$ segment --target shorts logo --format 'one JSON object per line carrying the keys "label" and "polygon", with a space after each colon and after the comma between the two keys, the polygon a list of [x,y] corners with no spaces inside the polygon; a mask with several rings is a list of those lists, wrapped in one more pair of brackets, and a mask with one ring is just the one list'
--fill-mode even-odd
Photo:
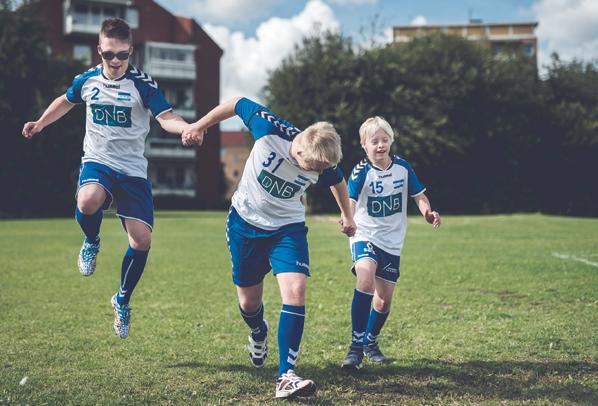
{"label": "shorts logo", "polygon": [[119,106],[104,104],[93,104],[90,106],[93,117],[93,122],[96,124],[115,127],[125,127],[130,128],[132,124],[131,117],[131,107]]}
{"label": "shorts logo", "polygon": [[372,217],[384,217],[396,214],[402,212],[402,193],[397,193],[397,194],[386,196],[368,196],[367,206],[368,210],[368,214]]}
{"label": "shorts logo", "polygon": [[297,260],[295,265],[300,267],[307,268],[305,269],[309,270],[309,265],[303,262],[298,261]]}
{"label": "shorts logo", "polygon": [[295,196],[298,191],[301,190],[301,186],[284,180],[262,169],[258,177],[258,181],[263,188],[271,195],[278,198],[283,199],[289,199]]}

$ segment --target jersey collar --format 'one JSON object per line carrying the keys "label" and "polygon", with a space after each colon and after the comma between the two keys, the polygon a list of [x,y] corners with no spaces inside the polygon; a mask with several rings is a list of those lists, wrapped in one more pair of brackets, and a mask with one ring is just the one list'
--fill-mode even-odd
{"label": "jersey collar", "polygon": [[391,160],[390,164],[385,168],[380,168],[375,165],[366,157],[367,162],[371,165],[370,166],[376,170],[381,171],[386,171],[390,169],[393,166],[394,162],[394,156],[390,156]]}
{"label": "jersey collar", "polygon": [[104,79],[112,81],[119,81],[124,79],[127,75],[131,69],[131,64],[129,64],[126,71],[119,77],[115,79],[111,79],[106,76],[103,71],[103,66],[102,64],[101,70],[101,74]]}

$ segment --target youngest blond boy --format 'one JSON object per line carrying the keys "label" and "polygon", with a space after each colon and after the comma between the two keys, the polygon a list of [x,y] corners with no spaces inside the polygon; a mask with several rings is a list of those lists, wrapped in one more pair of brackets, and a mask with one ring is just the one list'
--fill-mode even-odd
{"label": "youngest blond boy", "polygon": [[411,195],[425,219],[436,228],[440,226],[441,222],[439,214],[431,209],[430,202],[424,193],[425,189],[408,162],[398,156],[390,156],[390,150],[394,137],[394,132],[388,122],[380,117],[373,117],[366,120],[359,129],[360,141],[367,157],[357,164],[350,175],[348,186],[352,210],[358,230],[350,240],[353,263],[352,271],[357,278],[351,309],[352,323],[352,338],[348,353],[340,368],[345,369],[361,369],[364,355],[372,362],[381,363],[388,360],[381,352],[377,339],[389,313],[394,288],[399,276],[400,255],[406,233],[407,197]]}

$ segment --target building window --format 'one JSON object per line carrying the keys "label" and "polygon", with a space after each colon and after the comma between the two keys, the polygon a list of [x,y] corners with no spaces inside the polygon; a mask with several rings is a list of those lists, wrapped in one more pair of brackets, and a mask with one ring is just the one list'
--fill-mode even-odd
{"label": "building window", "polygon": [[528,44],[524,44],[523,46],[522,44],[522,50],[525,56],[529,57],[530,58],[533,56],[534,52],[534,50],[533,45]]}
{"label": "building window", "polygon": [[131,28],[135,29],[139,28],[139,11],[136,9],[132,8],[128,8],[126,11],[126,20],[129,24]]}
{"label": "building window", "polygon": [[75,44],[73,48],[73,58],[82,62],[86,65],[90,65],[91,63],[91,50],[90,46],[87,45]]}

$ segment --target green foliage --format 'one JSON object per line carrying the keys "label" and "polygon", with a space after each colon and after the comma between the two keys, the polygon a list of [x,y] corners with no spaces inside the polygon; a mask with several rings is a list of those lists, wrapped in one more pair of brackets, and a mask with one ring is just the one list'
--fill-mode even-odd
{"label": "green foliage", "polygon": [[0,204],[0,216],[35,214],[66,214],[72,206],[76,172],[81,153],[81,143],[84,121],[81,113],[74,112],[47,128],[31,141],[25,140],[21,135],[24,122],[36,120],[55,97],[63,93],[76,73],[84,68],[73,61],[50,56],[44,39],[43,22],[36,13],[35,3],[26,2],[13,11],[10,2],[4,2],[0,10],[0,62],[0,121],[2,128],[0,139],[0,190],[4,191]]}
{"label": "green foliage", "polygon": [[[359,145],[358,127],[368,117],[379,115],[385,117],[395,129],[395,151],[410,161],[428,188],[433,203],[444,212],[483,212],[542,211],[573,214],[598,215],[597,192],[579,189],[579,194],[560,199],[555,206],[553,178],[543,181],[556,165],[562,165],[577,157],[594,155],[598,138],[596,66],[592,64],[554,62],[545,81],[538,80],[535,66],[524,56],[515,52],[496,55],[488,47],[459,38],[441,35],[426,36],[402,45],[355,50],[348,38],[329,33],[307,38],[291,57],[272,73],[265,89],[268,103],[274,111],[303,127],[317,120],[331,121],[342,135],[344,156],[342,164],[346,174],[365,155]],[[334,202],[322,191],[314,191],[310,196],[310,205],[315,211],[334,210]],[[598,173],[597,160],[583,160],[585,166],[574,165],[578,171]],[[566,176],[568,184],[588,185],[578,179],[581,174],[569,171]],[[567,155],[554,155],[578,146]],[[591,153],[583,152],[589,146]]]}
{"label": "green foliage", "polygon": [[[324,405],[370,404],[375,405],[549,405],[598,405],[598,323],[597,272],[598,220],[532,215],[506,216],[445,216],[443,226],[436,231],[417,217],[409,218],[408,232],[390,315],[380,337],[381,348],[394,361],[384,366],[367,365],[359,374],[344,374],[339,367],[351,338],[350,309],[355,280],[349,270],[350,256],[346,237],[339,232],[336,218],[308,217],[311,273],[307,288],[306,321],[297,369],[299,375],[314,379],[318,386],[317,396],[302,403]],[[248,330],[239,315],[224,233],[226,213],[157,212],[155,233],[147,266],[132,299],[132,330],[127,341],[113,336],[110,297],[118,289],[121,260],[128,241],[117,217],[107,215],[102,226],[102,248],[94,276],[84,279],[76,270],[76,258],[83,235],[73,219],[0,221],[0,404],[121,405],[156,404],[281,404],[273,399],[278,358],[276,334],[281,301],[275,278],[268,274],[264,281],[265,313],[271,327],[270,356],[263,370],[251,367],[246,352]]]}

